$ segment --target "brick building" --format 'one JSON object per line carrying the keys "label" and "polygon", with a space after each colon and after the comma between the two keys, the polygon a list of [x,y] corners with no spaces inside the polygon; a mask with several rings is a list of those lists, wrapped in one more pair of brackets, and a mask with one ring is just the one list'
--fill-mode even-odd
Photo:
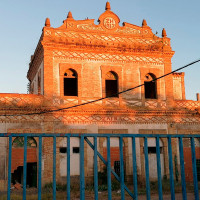
{"label": "brick building", "polygon": [[[162,31],[162,38],[155,35],[144,19],[141,26],[139,26],[124,22],[122,26],[119,25],[120,19],[111,9],[110,5],[107,1],[105,12],[101,14],[98,20],[98,25],[94,24],[94,19],[75,20],[70,11],[60,27],[56,28],[51,27],[50,21],[47,17],[39,42],[31,59],[27,77],[30,82],[30,94],[0,94],[0,122],[1,132],[10,133],[90,133],[136,133],[173,134],[177,133],[188,134],[195,134],[200,133],[200,101],[185,100],[184,73],[175,73],[153,82],[152,80],[172,71],[171,59],[174,54],[165,30]],[[43,143],[43,155],[42,159],[43,183],[50,182],[52,178],[52,139],[44,138]],[[12,173],[13,180],[21,181],[23,152],[22,147],[24,142],[15,137],[13,142]],[[66,180],[66,158],[63,153],[66,149],[66,141],[60,138],[57,142],[57,181]],[[28,169],[32,177],[37,171],[37,138],[30,138],[28,145]],[[7,139],[0,139],[0,162],[0,182],[4,182],[7,178]],[[72,175],[79,175],[78,163],[79,151],[79,139],[72,139],[71,152]],[[127,138],[124,142],[125,171],[127,179],[132,173],[131,168],[131,142]],[[143,140],[137,140],[138,177],[142,180],[144,176],[144,165]],[[167,141],[163,139],[160,143],[162,149],[161,154],[162,176],[169,174],[167,152]],[[89,177],[93,172],[93,154],[85,144],[85,175]],[[40,112],[64,108],[98,99],[108,97],[99,101],[75,108],[62,110],[38,115],[28,115],[16,116],[16,114],[22,114]],[[151,150],[150,161],[151,179],[155,179],[155,140],[147,141]],[[112,168],[119,157],[118,140],[114,138],[111,142],[111,160]],[[105,139],[98,139],[98,149],[105,157],[106,153]],[[172,140],[173,150],[173,156],[177,155],[178,149],[176,140]],[[144,83],[144,86],[119,94],[120,92]],[[185,147],[189,146],[189,141],[184,141]],[[99,163],[99,169],[103,169],[103,164]],[[189,181],[190,169],[187,176]],[[200,141],[196,141],[198,148]],[[185,154],[189,154],[186,147]]]}

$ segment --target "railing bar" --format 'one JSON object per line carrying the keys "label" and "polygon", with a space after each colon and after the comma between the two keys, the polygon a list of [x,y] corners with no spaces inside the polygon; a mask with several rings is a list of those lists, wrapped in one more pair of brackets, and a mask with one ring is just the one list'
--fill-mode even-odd
{"label": "railing bar", "polygon": [[111,165],[110,150],[110,137],[107,137],[107,179],[108,193],[108,200],[111,200],[112,198],[111,182]]}
{"label": "railing bar", "polygon": [[11,172],[12,158],[12,137],[13,136],[9,135],[9,148],[8,163],[8,178],[7,193],[7,200],[10,200],[10,196],[11,184]]}
{"label": "railing bar", "polygon": [[[99,152],[97,150],[97,154],[98,156],[107,167],[107,162]],[[94,150],[94,146],[86,136],[85,139],[85,140],[92,149]]]}
{"label": "railing bar", "polygon": [[[104,164],[107,166],[107,163],[100,153],[97,151],[97,154]],[[111,169],[111,173],[114,175],[118,182],[120,182],[120,177],[116,174],[112,168]],[[133,199],[134,197],[134,196],[132,192],[128,189],[126,185],[125,184],[124,188]],[[94,146],[92,144],[88,139],[89,138],[85,137],[85,140],[92,149],[94,150]]]}
{"label": "railing bar", "polygon": [[[57,133],[43,134],[35,134],[25,133],[18,135],[20,134],[13,133],[15,134],[8,134],[13,136],[11,137],[24,137],[26,134],[29,137],[40,137],[38,136],[47,137],[51,137],[55,136],[60,137],[68,137],[66,136],[74,137],[78,137],[81,135],[77,134],[73,134],[73,135],[69,133],[64,133],[66,134],[61,133]],[[123,134],[123,138],[128,138],[133,137],[142,138],[146,137],[150,138],[154,138],[158,136],[157,134]],[[120,134],[101,134],[95,133],[93,134],[84,134],[84,137],[92,137],[96,136],[101,137],[120,137]],[[164,134],[159,134],[159,137],[164,137],[166,138],[170,136],[172,138],[180,138],[178,137],[188,138],[192,136],[190,135],[185,134],[187,135],[179,134],[181,135]],[[9,135],[6,133],[0,133],[0,137],[6,137]],[[193,137],[198,138],[200,138],[200,135],[194,134]]]}
{"label": "railing bar", "polygon": [[181,136],[179,139],[179,148],[180,160],[181,176],[182,192],[182,194],[183,200],[187,200],[186,185],[185,176],[184,161],[183,146],[183,141]]}
{"label": "railing bar", "polygon": [[70,200],[70,136],[67,136],[67,200]]}
{"label": "railing bar", "polygon": [[148,152],[148,148],[147,137],[144,137],[144,145],[145,161],[145,167],[146,183],[146,196],[147,200],[150,200],[151,196],[150,195],[150,189],[149,174],[149,167]]}
{"label": "railing bar", "polygon": [[26,185],[27,171],[27,136],[24,136],[24,159],[23,174],[23,200],[26,200]]}
{"label": "railing bar", "polygon": [[157,170],[158,184],[159,200],[163,200],[162,187],[162,182],[161,171],[161,167],[160,152],[160,143],[159,145],[160,138],[158,137],[156,137],[156,148],[157,164]]}
{"label": "railing bar", "polygon": [[171,200],[175,200],[175,193],[174,182],[173,167],[172,151],[171,142],[171,138],[169,135],[168,140],[168,152],[169,164],[170,180],[170,184],[171,196]]}
{"label": "railing bar", "polygon": [[135,137],[132,137],[132,148],[133,164],[133,179],[134,195],[134,199],[137,200],[138,198],[137,182],[137,165],[136,161],[137,163],[136,158],[136,150]]}
{"label": "railing bar", "polygon": [[56,136],[54,136],[53,139],[53,200],[56,200]]}
{"label": "railing bar", "polygon": [[41,200],[41,194],[42,186],[41,181],[42,181],[41,179],[42,175],[41,177],[42,171],[42,137],[39,137],[39,152],[38,159],[39,157],[38,170],[38,200]]}
{"label": "railing bar", "polygon": [[97,137],[94,137],[94,184],[95,196],[95,200],[98,200],[98,170],[97,155]]}
{"label": "railing bar", "polygon": [[121,200],[124,200],[125,196],[124,195],[124,167],[123,152],[123,139],[121,136],[119,139],[120,153],[120,178],[121,192]]}
{"label": "railing bar", "polygon": [[199,200],[198,184],[197,176],[196,161],[196,157],[195,146],[194,137],[191,137],[191,146],[192,160],[193,176],[194,189],[195,199],[195,200]]}
{"label": "railing bar", "polygon": [[80,199],[83,200],[85,199],[85,180],[84,175],[85,177],[84,173],[84,169],[85,171],[84,166],[84,137],[85,136],[81,135],[80,144]]}

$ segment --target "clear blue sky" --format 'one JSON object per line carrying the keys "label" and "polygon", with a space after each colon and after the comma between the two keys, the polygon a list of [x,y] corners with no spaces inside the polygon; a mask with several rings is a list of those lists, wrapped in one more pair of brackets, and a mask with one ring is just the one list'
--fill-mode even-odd
{"label": "clear blue sky", "polygon": [[[0,24],[1,28],[0,37],[0,93],[27,93],[27,82],[26,75],[31,55],[33,54],[41,34],[42,29],[44,25],[46,16],[50,18],[52,27],[59,27],[67,15],[68,11],[72,12],[74,19],[84,19],[88,17],[97,21],[100,14],[104,12],[106,0],[69,0],[17,0],[1,0],[0,5]],[[154,33],[158,32],[158,36],[161,36],[162,29],[165,28],[168,36],[171,38],[171,44],[175,54],[172,60],[172,68],[175,69],[200,58],[200,0],[194,0],[190,1],[186,0],[170,0],[166,1],[160,0],[110,0],[111,6],[111,10],[117,14],[122,22],[128,22],[140,26],[143,19],[147,19],[147,23],[151,28]],[[185,74],[186,98],[196,100],[196,93],[200,91],[200,62],[184,70]]]}

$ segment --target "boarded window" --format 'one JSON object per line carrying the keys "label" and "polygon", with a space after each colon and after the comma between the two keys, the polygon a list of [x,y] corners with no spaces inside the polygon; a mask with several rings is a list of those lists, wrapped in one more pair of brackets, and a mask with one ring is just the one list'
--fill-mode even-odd
{"label": "boarded window", "polygon": [[145,98],[148,99],[156,99],[157,97],[157,88],[156,81],[152,81],[156,78],[155,77],[153,74],[147,74],[145,77],[144,85],[145,93]]}
{"label": "boarded window", "polygon": [[41,92],[41,70],[38,75],[38,93],[40,96]]}
{"label": "boarded window", "polygon": [[111,71],[107,73],[106,76],[105,84],[106,90],[106,97],[116,97],[120,96],[118,94],[118,77],[116,73]]}
{"label": "boarded window", "polygon": [[67,152],[67,148],[65,147],[60,147],[60,153],[66,153]]}
{"label": "boarded window", "polygon": [[[148,147],[148,153],[151,154],[156,154],[156,147]],[[163,149],[164,148],[160,147],[160,153],[163,153]]]}
{"label": "boarded window", "polygon": [[78,81],[77,74],[74,70],[70,69],[68,70],[64,73],[64,96],[78,96]]}
{"label": "boarded window", "polygon": [[80,152],[80,148],[78,147],[73,147],[73,153],[79,153]]}

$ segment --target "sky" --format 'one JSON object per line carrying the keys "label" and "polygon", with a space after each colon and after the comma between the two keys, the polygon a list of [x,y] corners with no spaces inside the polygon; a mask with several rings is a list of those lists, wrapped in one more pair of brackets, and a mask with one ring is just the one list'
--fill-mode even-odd
{"label": "sky", "polygon": [[[99,16],[105,11],[106,0],[19,0],[0,0],[0,59],[0,93],[27,93],[27,87],[28,81],[26,77],[30,61],[30,57],[34,52],[41,34],[46,18],[50,18],[52,27],[59,27],[66,18],[68,11],[71,11],[74,19],[79,20],[88,18],[95,19],[96,25]],[[140,26],[144,18],[152,29],[153,33],[157,33],[160,38],[163,28],[165,28],[168,36],[171,40],[171,45],[175,54],[172,59],[172,69],[174,70],[200,58],[200,1],[198,0],[149,0],[110,0],[111,10],[119,16],[120,20],[120,24],[126,22]],[[185,73],[186,99],[196,100],[196,93],[200,93],[200,62],[189,67],[181,71]]]}

